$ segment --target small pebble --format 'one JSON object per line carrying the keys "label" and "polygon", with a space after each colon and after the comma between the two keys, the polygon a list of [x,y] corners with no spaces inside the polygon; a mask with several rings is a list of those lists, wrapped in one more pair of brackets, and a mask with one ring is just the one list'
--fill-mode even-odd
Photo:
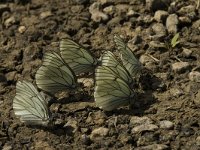
{"label": "small pebble", "polygon": [[15,76],[16,78],[17,72],[15,71],[11,71],[13,72],[8,72],[5,76],[8,82],[9,81],[15,81]]}
{"label": "small pebble", "polygon": [[168,15],[169,15],[167,11],[161,10],[159,10],[155,12],[154,19],[158,22],[163,22],[164,23],[165,22]]}
{"label": "small pebble", "polygon": [[193,5],[187,5],[189,6],[182,7],[177,11],[179,14],[180,15],[185,15],[195,11],[195,6]]}
{"label": "small pebble", "polygon": [[200,145],[200,137],[199,135],[196,139],[196,143],[199,147]]}
{"label": "small pebble", "polygon": [[82,83],[84,86],[85,87],[91,88],[94,84],[94,79],[92,78],[78,78],[78,83]]}
{"label": "small pebble", "polygon": [[141,117],[133,116],[132,118],[131,116],[130,122],[131,123],[129,123],[131,127],[138,126],[144,124],[152,124],[153,122],[150,118],[146,117]]}
{"label": "small pebble", "polygon": [[91,15],[91,19],[96,22],[99,22],[108,20],[108,18],[109,18],[107,14],[106,14],[101,11],[100,12],[100,8],[101,4],[98,2],[93,3],[89,8],[89,11]]}
{"label": "small pebble", "polygon": [[166,30],[165,26],[161,23],[157,23],[153,25],[152,28],[153,32],[158,35],[162,35],[165,36],[166,34]]}
{"label": "small pebble", "polygon": [[166,22],[166,26],[169,33],[173,33],[176,34],[178,29],[177,25],[179,24],[178,16],[176,14],[172,14],[168,16]]}
{"label": "small pebble", "polygon": [[108,128],[100,127],[101,128],[94,129],[91,134],[90,137],[91,140],[94,141],[101,139],[103,137],[107,136],[109,132],[109,129]]}
{"label": "small pebble", "polygon": [[170,91],[170,95],[171,93],[172,97],[178,97],[184,94],[183,90],[176,88],[171,88]]}
{"label": "small pebble", "polygon": [[91,13],[91,19],[96,22],[107,21],[109,19],[108,15],[102,12],[98,11]]}
{"label": "small pebble", "polygon": [[154,131],[158,129],[158,126],[157,126],[153,124],[144,124],[137,126],[132,129],[131,132],[133,134],[140,133],[144,131]]}
{"label": "small pebble", "polygon": [[193,28],[198,29],[200,30],[200,19],[196,21],[195,21],[192,26]]}
{"label": "small pebble", "polygon": [[111,6],[106,7],[103,9],[103,13],[104,12],[109,15],[111,15],[115,13],[115,8],[112,4]]}
{"label": "small pebble", "polygon": [[146,63],[153,62],[154,62],[154,60],[148,56],[144,54],[145,55],[141,55],[139,59],[139,60],[144,66]]}
{"label": "small pebble", "polygon": [[51,11],[45,11],[47,12],[42,12],[40,15],[40,19],[44,19],[48,17],[53,15]]}
{"label": "small pebble", "polygon": [[10,144],[6,143],[3,147],[2,150],[12,150],[13,148],[14,147]]}
{"label": "small pebble", "polygon": [[192,53],[192,50],[185,48],[184,47],[182,52],[185,57],[190,57]]}
{"label": "small pebble", "polygon": [[189,77],[190,81],[196,82],[200,83],[200,72],[196,71],[193,71],[189,73]]}
{"label": "small pebble", "polygon": [[18,32],[22,34],[23,33],[26,31],[26,27],[25,26],[21,26],[18,28]]}
{"label": "small pebble", "polygon": [[161,50],[166,49],[166,44],[162,42],[158,41],[150,41],[149,44],[150,48],[157,49]]}
{"label": "small pebble", "polygon": [[9,18],[5,20],[4,24],[6,28],[10,27],[12,25],[16,22],[16,20],[14,16],[13,16],[9,17]]}
{"label": "small pebble", "polygon": [[161,124],[159,126],[161,127],[159,128],[165,129],[169,129],[173,128],[174,125],[171,121],[165,120],[162,121],[161,120],[159,124]]}
{"label": "small pebble", "polygon": [[66,129],[71,130],[68,132],[72,133],[70,132],[75,133],[77,131],[78,127],[78,122],[75,120],[71,119],[62,127],[68,128]]}
{"label": "small pebble", "polygon": [[187,62],[177,62],[172,64],[172,69],[173,71],[178,73],[182,72],[186,70],[190,67],[190,64]]}

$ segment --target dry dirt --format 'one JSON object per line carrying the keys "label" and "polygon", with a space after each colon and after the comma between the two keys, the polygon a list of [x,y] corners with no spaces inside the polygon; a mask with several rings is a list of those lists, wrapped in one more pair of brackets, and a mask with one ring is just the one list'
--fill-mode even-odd
{"label": "dry dirt", "polygon": [[[103,0],[99,0],[99,11],[105,16],[95,16],[91,17],[91,5],[96,2],[92,0],[55,0],[34,0],[31,2],[28,0],[4,0],[0,5],[0,33],[0,122],[0,149],[8,150],[13,149],[43,149],[47,150],[62,149],[134,149],[142,150],[149,149],[155,150],[158,149],[183,149],[187,150],[191,149],[196,150],[200,149],[200,77],[199,73],[200,49],[200,9],[197,5],[197,0],[178,0],[171,2],[166,0],[164,5],[149,4],[150,0]],[[12,107],[12,102],[15,95],[15,85],[18,80],[27,80],[35,83],[34,77],[37,70],[41,65],[44,52],[52,50],[57,51],[60,39],[68,37],[74,40],[90,50],[98,59],[105,50],[117,51],[112,38],[114,34],[118,34],[123,35],[126,40],[133,49],[135,54],[143,63],[145,67],[151,70],[151,74],[141,76],[136,87],[139,92],[137,100],[137,104],[131,109],[125,107],[111,112],[104,112],[95,106],[93,96],[93,86],[85,88],[79,92],[64,95],[50,104],[50,110],[54,116],[55,126],[51,128],[32,127],[28,127],[20,122],[14,115]],[[170,33],[166,25],[166,19],[171,13],[178,17],[177,22]],[[150,126],[140,131],[135,131],[138,126],[134,121],[147,118],[151,121]],[[171,40],[176,30],[180,33],[179,43],[174,48],[170,44]],[[158,21],[154,15],[157,10],[165,10],[167,14]],[[161,126],[162,121],[169,123],[169,128],[167,125]],[[100,134],[93,133],[96,129],[100,130]]]}

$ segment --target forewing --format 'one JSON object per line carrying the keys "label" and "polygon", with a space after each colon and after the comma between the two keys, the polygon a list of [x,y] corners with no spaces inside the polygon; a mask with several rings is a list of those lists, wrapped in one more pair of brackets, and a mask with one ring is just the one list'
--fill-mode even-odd
{"label": "forewing", "polygon": [[35,125],[40,125],[47,126],[49,122],[49,112],[46,100],[44,98],[30,82],[22,81],[18,81],[16,87],[16,96],[14,97],[13,104],[13,109],[16,116],[20,118],[21,122],[24,122],[28,124]]}
{"label": "forewing", "polygon": [[133,80],[129,73],[126,69],[121,63],[122,62],[119,62],[112,52],[108,51],[104,53],[102,57],[102,66],[107,66],[107,68],[105,69],[109,70],[110,73],[119,78],[123,80],[128,84],[132,84],[133,82]]}
{"label": "forewing", "polygon": [[88,72],[94,69],[97,64],[97,60],[93,57],[92,56],[89,51],[85,49],[81,46],[75,42],[69,39],[62,39],[60,43],[60,50],[61,56],[66,63],[70,66],[77,76],[78,75],[82,73],[87,72]]}
{"label": "forewing", "polygon": [[124,106],[130,104],[130,100],[134,93],[130,88],[128,84],[121,79],[114,75],[110,72],[109,67],[105,66],[98,66],[95,73],[95,81],[96,79],[94,96],[96,104],[96,105],[102,109],[108,111],[110,111],[117,108],[121,106]]}
{"label": "forewing", "polygon": [[142,65],[139,60],[135,57],[131,50],[127,45],[128,44],[124,43],[123,39],[116,35],[115,34],[114,39],[115,43],[117,47],[117,48],[121,54],[121,57],[123,64],[127,70],[128,70],[131,75],[131,76],[135,77],[139,72],[140,74],[141,68],[142,70]]}
{"label": "forewing", "polygon": [[45,53],[42,65],[38,70],[35,77],[36,79],[36,83],[39,88],[47,92],[53,93],[57,93],[56,92],[68,89],[72,89],[76,87],[77,84],[75,75],[71,69],[69,67],[62,59],[59,55],[54,52],[50,53]]}

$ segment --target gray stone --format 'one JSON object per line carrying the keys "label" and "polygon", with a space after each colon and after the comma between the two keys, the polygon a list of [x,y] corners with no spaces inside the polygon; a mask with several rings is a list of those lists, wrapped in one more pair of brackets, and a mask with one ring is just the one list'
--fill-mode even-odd
{"label": "gray stone", "polygon": [[150,48],[155,49],[160,49],[158,50],[166,49],[166,44],[159,41],[150,41],[149,44]]}
{"label": "gray stone", "polygon": [[163,120],[162,122],[161,120],[159,124],[160,128],[165,129],[172,129],[174,125],[173,122],[167,120]]}
{"label": "gray stone", "polygon": [[71,119],[63,126],[66,128],[71,131],[68,131],[74,133],[78,130],[78,122],[76,120],[72,119]]}
{"label": "gray stone", "polygon": [[161,23],[157,23],[153,25],[152,28],[153,32],[158,35],[162,35],[165,36],[166,34],[166,30],[165,26]]}
{"label": "gray stone", "polygon": [[100,8],[101,4],[98,2],[93,3],[89,8],[89,12],[91,13],[91,19],[96,22],[98,22],[105,21],[109,19],[108,15],[104,13],[101,11],[100,12]]}
{"label": "gray stone", "polygon": [[92,78],[78,78],[77,82],[80,83],[81,83],[85,86],[83,87],[91,88],[94,84],[94,79]]}
{"label": "gray stone", "polygon": [[139,59],[139,60],[144,66],[146,63],[153,62],[155,61],[147,55],[143,54],[145,55],[141,55]]}
{"label": "gray stone", "polygon": [[169,33],[175,33],[173,34],[177,33],[177,29],[178,31],[177,26],[179,22],[178,17],[176,14],[172,14],[168,16],[166,22],[166,27]]}
{"label": "gray stone", "polygon": [[13,148],[13,146],[11,144],[7,143],[3,146],[2,150],[12,150]]}
{"label": "gray stone", "polygon": [[182,72],[186,70],[190,67],[190,64],[187,62],[177,62],[172,64],[172,69],[173,71],[178,73]]}
{"label": "gray stone", "polygon": [[140,133],[144,131],[154,131],[158,129],[158,126],[157,126],[153,124],[144,124],[137,126],[132,129],[131,132],[133,134]]}
{"label": "gray stone", "polygon": [[191,71],[193,72],[190,72],[188,76],[189,76],[190,81],[197,82],[199,82],[200,84],[200,72],[196,71]]}
{"label": "gray stone", "polygon": [[103,137],[106,137],[108,135],[109,131],[109,129],[108,128],[100,127],[98,128],[93,130],[91,134],[90,135],[90,139],[93,141],[99,140]]}
{"label": "gray stone", "polygon": [[130,122],[131,123],[129,123],[131,127],[138,126],[144,124],[152,124],[153,122],[150,118],[146,117],[141,117],[133,116],[132,118],[131,116]]}
{"label": "gray stone", "polygon": [[158,22],[163,22],[164,23],[165,22],[168,15],[169,15],[167,11],[161,10],[157,10],[159,11],[156,11],[154,15],[154,19]]}

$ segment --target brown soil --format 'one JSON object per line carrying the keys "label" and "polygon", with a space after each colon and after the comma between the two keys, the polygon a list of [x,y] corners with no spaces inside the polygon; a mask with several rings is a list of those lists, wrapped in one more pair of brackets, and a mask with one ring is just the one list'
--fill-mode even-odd
{"label": "brown soil", "polygon": [[[200,113],[199,109],[200,103],[200,79],[194,80],[189,78],[189,74],[196,66],[198,71],[200,51],[200,8],[194,9],[189,13],[182,13],[180,9],[189,5],[196,7],[196,0],[190,0],[186,1],[182,0],[177,1],[175,5],[166,4],[163,8],[170,14],[175,14],[179,17],[178,32],[180,33],[179,44],[172,48],[170,44],[173,34],[167,33],[162,37],[154,37],[153,25],[157,23],[154,18],[155,8],[148,8],[144,1],[133,0],[105,0],[106,3],[102,0],[100,10],[110,6],[115,6],[115,11],[105,11],[108,15],[109,19],[101,20],[96,22],[92,19],[89,10],[94,1],[85,0],[86,2],[82,4],[83,0],[72,2],[72,0],[59,0],[55,1],[35,0],[31,2],[27,0],[17,1],[11,1],[0,3],[0,13],[1,17],[0,30],[1,34],[0,39],[0,135],[0,149],[49,149],[141,149],[200,149]],[[56,50],[57,52],[60,39],[68,37],[76,41],[85,47],[91,50],[98,59],[105,50],[117,51],[112,38],[114,34],[119,34],[124,36],[128,42],[131,39],[130,46],[136,48],[134,52],[139,59],[147,53],[158,60],[143,64],[151,70],[151,74],[140,77],[139,85],[135,87],[141,92],[138,96],[136,105],[131,109],[125,107],[111,112],[105,112],[96,107],[93,98],[93,87],[87,88],[80,92],[73,94],[63,96],[50,105],[50,109],[54,116],[56,125],[52,128],[28,127],[20,122],[13,113],[12,102],[15,95],[15,88],[17,80],[27,80],[35,83],[35,74],[42,62],[42,56],[47,51]],[[130,119],[134,116],[150,118],[157,129],[150,131],[143,131],[133,135]],[[91,139],[92,130],[103,127],[110,129],[108,134],[97,138]],[[172,65],[177,62],[188,62],[190,66],[180,71],[173,70]],[[161,128],[159,125],[162,120],[172,121],[173,125],[170,129],[166,128]],[[165,43],[165,48],[153,45],[150,41],[155,41]],[[131,8],[135,13],[129,16],[127,13]],[[184,49],[191,51],[191,54],[187,55]],[[182,22],[180,17],[188,17]],[[162,23],[166,27],[165,23]]]}

